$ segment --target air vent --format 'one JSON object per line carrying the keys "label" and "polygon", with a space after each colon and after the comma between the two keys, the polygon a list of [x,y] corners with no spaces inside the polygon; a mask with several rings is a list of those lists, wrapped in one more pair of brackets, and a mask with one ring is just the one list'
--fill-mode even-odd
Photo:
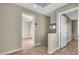
{"label": "air vent", "polygon": [[43,8],[50,4],[51,3],[35,3],[38,5],[42,7]]}

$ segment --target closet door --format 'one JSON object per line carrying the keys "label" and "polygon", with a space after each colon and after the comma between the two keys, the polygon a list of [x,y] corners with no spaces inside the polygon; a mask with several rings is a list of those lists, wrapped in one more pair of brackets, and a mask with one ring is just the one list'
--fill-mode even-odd
{"label": "closet door", "polygon": [[67,25],[66,21],[67,21],[65,16],[61,15],[60,20],[60,48],[62,48],[66,46],[67,46]]}

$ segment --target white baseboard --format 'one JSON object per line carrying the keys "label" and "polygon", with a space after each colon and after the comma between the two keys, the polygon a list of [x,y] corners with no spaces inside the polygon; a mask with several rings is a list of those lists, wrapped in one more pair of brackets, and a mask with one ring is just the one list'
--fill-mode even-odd
{"label": "white baseboard", "polygon": [[[0,53],[0,55],[5,55],[10,54],[16,52],[20,50],[22,50],[22,48],[17,49],[6,52],[2,53]],[[34,47],[41,45],[40,44],[39,42],[37,45],[36,43]]]}
{"label": "white baseboard", "polygon": [[78,38],[77,38],[73,38],[71,39],[78,40]]}
{"label": "white baseboard", "polygon": [[56,51],[57,50],[59,49],[57,48],[51,51],[48,51],[49,56],[50,55]]}
{"label": "white baseboard", "polygon": [[34,48],[35,47],[40,45],[42,44],[39,43],[35,44]]}
{"label": "white baseboard", "polygon": [[72,39],[68,41],[67,42],[67,43],[71,41]]}
{"label": "white baseboard", "polygon": [[22,48],[20,48],[18,49],[13,50],[6,52],[0,54],[1,55],[5,55],[10,54],[16,52],[20,50],[22,50]]}
{"label": "white baseboard", "polygon": [[23,40],[32,39],[32,37],[25,37],[27,38],[23,38]]}

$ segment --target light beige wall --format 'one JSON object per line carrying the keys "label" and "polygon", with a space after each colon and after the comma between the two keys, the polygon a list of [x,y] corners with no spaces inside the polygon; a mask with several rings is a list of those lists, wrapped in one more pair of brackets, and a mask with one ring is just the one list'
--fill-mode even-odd
{"label": "light beige wall", "polygon": [[49,22],[49,17],[46,16],[32,11],[21,7],[17,6],[13,4],[0,4],[0,53],[1,53],[13,50],[21,48],[21,38],[22,40],[21,34],[22,36],[21,29],[21,24],[22,26],[21,21],[21,17],[22,13],[26,13],[31,14],[35,16],[35,20],[37,24],[36,26],[35,35],[35,43],[37,43],[35,44],[40,43],[47,46],[47,41],[48,35],[47,37],[49,29],[49,25],[50,21]]}
{"label": "light beige wall", "polygon": [[2,41],[3,43],[3,34],[2,30],[3,32],[2,26],[3,22],[2,24],[3,20],[3,12],[2,14],[3,10],[2,7],[4,7],[0,5],[0,53],[1,53],[3,46]]}
{"label": "light beige wall", "polygon": [[21,11],[20,13],[21,10],[17,7],[12,5],[6,4],[8,5],[4,4],[0,4],[0,18],[1,16],[0,20],[1,24],[0,22],[0,29],[3,29],[1,30],[0,31],[0,37],[1,35],[0,39],[0,43],[1,41],[0,46],[1,44],[0,49],[0,53],[6,52],[11,50],[15,50],[16,49],[21,48],[21,20],[20,22],[21,18]]}
{"label": "light beige wall", "polygon": [[31,22],[26,21],[22,21],[22,39],[23,39],[31,37]]}
{"label": "light beige wall", "polygon": [[72,38],[74,39],[77,39],[78,41],[78,20],[73,20],[72,23],[72,36],[73,34]]}

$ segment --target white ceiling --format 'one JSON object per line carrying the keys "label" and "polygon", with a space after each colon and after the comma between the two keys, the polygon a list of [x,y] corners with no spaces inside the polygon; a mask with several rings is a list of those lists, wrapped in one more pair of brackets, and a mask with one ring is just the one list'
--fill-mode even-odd
{"label": "white ceiling", "polygon": [[[50,13],[58,8],[67,4],[68,3],[48,3],[50,4],[43,3],[45,4],[41,3],[39,5],[35,3],[17,3],[15,4],[25,8],[29,9],[42,14],[49,16],[50,14],[48,13]],[[45,5],[46,5],[46,6],[45,7]]]}
{"label": "white ceiling", "polygon": [[77,10],[70,12],[66,14],[71,20],[78,20],[78,10]]}

